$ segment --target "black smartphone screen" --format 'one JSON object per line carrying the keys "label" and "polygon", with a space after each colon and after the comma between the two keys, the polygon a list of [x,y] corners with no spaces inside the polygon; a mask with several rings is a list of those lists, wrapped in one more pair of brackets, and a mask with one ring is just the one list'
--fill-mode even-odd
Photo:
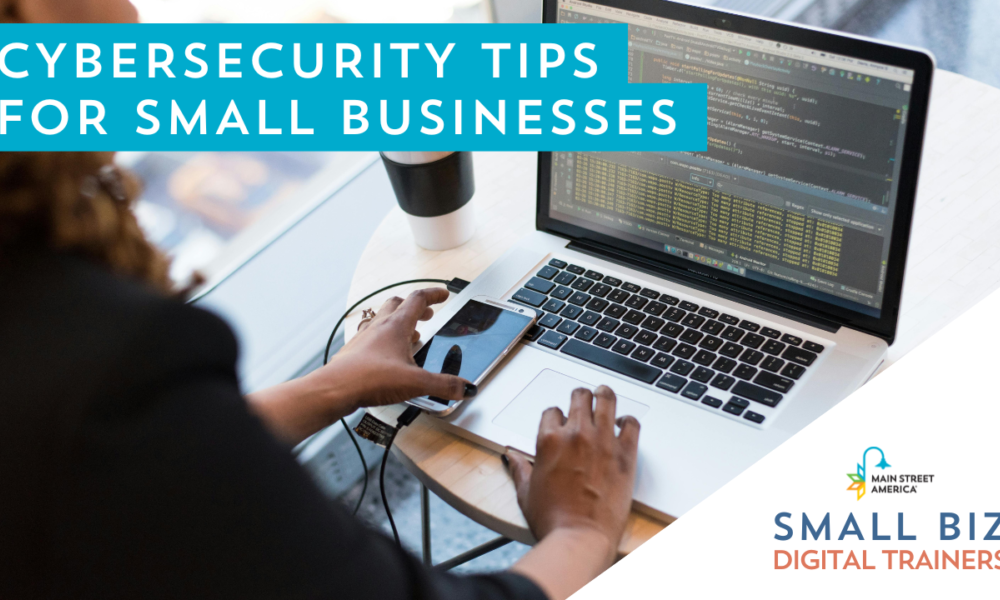
{"label": "black smartphone screen", "polygon": [[[472,300],[464,305],[417,353],[414,358],[418,365],[429,371],[457,375],[471,382],[477,381],[509,345],[519,337],[531,321],[531,316]],[[435,401],[447,404],[444,400],[430,398]]]}

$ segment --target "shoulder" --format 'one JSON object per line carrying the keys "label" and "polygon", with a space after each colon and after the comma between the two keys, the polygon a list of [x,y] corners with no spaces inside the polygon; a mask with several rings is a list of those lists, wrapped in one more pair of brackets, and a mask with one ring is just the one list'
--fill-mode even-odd
{"label": "shoulder", "polygon": [[2,268],[4,284],[0,293],[0,311],[5,315],[0,323],[0,348],[9,349],[17,358],[6,369],[17,371],[6,375],[21,381],[25,392],[33,395],[47,393],[112,397],[132,388],[190,370],[211,370],[235,377],[236,341],[229,327],[215,315],[167,297],[137,282],[116,275],[98,265],[71,256],[42,255],[25,258],[21,263]]}

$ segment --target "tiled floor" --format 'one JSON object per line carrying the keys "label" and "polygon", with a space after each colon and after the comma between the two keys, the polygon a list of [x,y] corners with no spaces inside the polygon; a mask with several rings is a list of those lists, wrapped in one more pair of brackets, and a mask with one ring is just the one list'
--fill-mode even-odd
{"label": "tiled floor", "polygon": [[[872,0],[841,28],[845,31],[927,48],[936,54],[939,66],[1000,87],[1000,25],[1000,0]],[[435,562],[440,562],[495,537],[494,533],[470,521],[432,495],[432,545]],[[401,536],[406,547],[419,556],[421,546],[419,484],[398,462],[390,458],[387,470],[387,494]],[[502,569],[512,565],[528,548],[519,544],[512,544],[459,568],[457,572],[478,572]],[[389,526],[380,499],[376,468],[372,472],[366,500],[361,510],[361,518],[389,535]],[[360,483],[341,500],[352,507],[360,490]]]}
{"label": "tiled floor", "polygon": [[[431,493],[432,551],[434,563],[440,563],[497,537],[495,533],[467,519]],[[390,455],[386,470],[386,495],[402,542],[407,549],[416,556],[421,556],[420,484],[406,469]],[[510,566],[530,548],[519,543],[512,543],[455,569],[455,573],[486,572],[500,570]],[[388,536],[392,535],[388,520],[381,501],[378,479],[378,465],[372,465],[367,493],[359,514],[362,519]],[[339,500],[353,510],[361,489],[360,482]]]}

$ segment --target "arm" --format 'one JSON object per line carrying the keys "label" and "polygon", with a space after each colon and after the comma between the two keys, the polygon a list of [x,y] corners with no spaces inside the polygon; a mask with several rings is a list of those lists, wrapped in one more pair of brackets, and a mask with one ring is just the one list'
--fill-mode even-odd
{"label": "arm", "polygon": [[510,569],[535,582],[546,594],[550,600],[562,600],[567,598],[599,575],[612,564],[617,545],[612,545],[608,539],[593,530],[585,530],[560,529],[550,533]]}
{"label": "arm", "polygon": [[[383,600],[545,600],[536,586],[514,574],[462,578],[427,568],[387,538],[371,530],[321,494],[307,475],[247,410],[236,383],[235,372],[194,365],[140,381],[118,399],[86,414],[68,453],[52,467],[59,470],[47,502],[45,572],[35,575],[62,596],[76,598],[212,599],[257,598]],[[157,346],[152,344],[142,353],[155,356]],[[159,353],[160,364],[173,360]]]}
{"label": "arm", "polygon": [[293,444],[363,407],[391,405],[428,394],[448,399],[461,399],[475,394],[475,387],[465,380],[454,376],[431,373],[417,366],[413,359],[414,346],[420,339],[415,329],[417,322],[429,320],[434,314],[431,306],[448,299],[448,291],[439,288],[416,291],[405,300],[393,297],[383,305],[373,320],[363,324],[358,334],[323,367],[304,377],[251,394],[247,398],[253,411],[258,414],[274,434]]}
{"label": "arm", "polygon": [[[361,406],[358,394],[351,389],[352,375],[339,368],[339,364],[335,361],[306,376],[246,395],[248,404],[274,435],[294,445],[321,429],[354,412]],[[317,376],[321,370],[324,377]]]}
{"label": "arm", "polygon": [[[540,427],[535,465],[519,454],[507,454],[520,505],[539,543],[511,570],[532,580],[553,600],[563,600],[612,565],[630,511],[640,424],[631,416],[620,420],[621,434],[615,437],[615,394],[603,385],[595,395],[584,389],[574,391],[568,419],[557,407],[545,412]],[[446,290],[425,290],[412,294],[405,302],[397,298],[388,301],[373,320],[325,367],[304,378],[250,396],[251,405],[272,431],[293,443],[360,407],[392,404],[425,394],[454,399],[475,395],[476,389],[461,378],[429,373],[416,366],[412,358],[416,322],[432,317],[430,306],[447,298]]]}
{"label": "arm", "polygon": [[624,417],[618,421],[622,432],[616,437],[614,432],[616,397],[608,387],[600,386],[594,395],[587,389],[577,389],[573,393],[569,417],[565,418],[559,408],[551,408],[543,414],[537,442],[537,455],[534,465],[520,454],[508,453],[506,457],[517,489],[519,504],[535,535],[541,541],[511,569],[536,582],[552,600],[563,600],[601,573],[614,562],[630,509],[635,476],[639,429],[639,423],[632,417]]}

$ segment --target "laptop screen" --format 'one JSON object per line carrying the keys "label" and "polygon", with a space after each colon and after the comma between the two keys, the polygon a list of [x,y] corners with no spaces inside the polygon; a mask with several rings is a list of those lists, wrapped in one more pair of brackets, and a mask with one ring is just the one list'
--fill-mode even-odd
{"label": "laptop screen", "polygon": [[558,2],[559,23],[628,23],[630,82],[708,83],[708,150],[695,153],[619,152],[615,153],[561,152],[552,153],[549,217],[757,282],[876,318],[881,315],[891,234],[914,71],[577,0]]}

